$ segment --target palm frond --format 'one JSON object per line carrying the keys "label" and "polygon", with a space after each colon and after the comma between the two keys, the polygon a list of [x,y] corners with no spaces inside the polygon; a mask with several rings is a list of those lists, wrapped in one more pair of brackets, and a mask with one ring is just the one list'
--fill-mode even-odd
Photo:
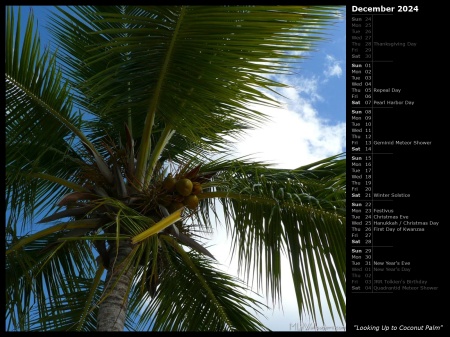
{"label": "palm frond", "polygon": [[[236,254],[241,272],[249,279],[256,279],[258,286],[264,288],[271,293],[273,302],[277,301],[281,294],[281,261],[283,253],[289,258],[299,307],[299,314],[305,311],[316,319],[315,307],[319,308],[321,316],[324,301],[329,310],[337,305],[339,318],[343,322],[345,315],[345,274],[346,270],[345,251],[345,225],[346,199],[345,158],[339,155],[290,171],[275,169],[254,165],[253,168],[238,162],[229,163],[228,169],[215,174],[212,191],[201,194],[201,198],[220,198],[223,208],[227,231],[233,244],[233,253]],[[321,282],[325,285],[325,299],[318,297]]]}
{"label": "palm frond", "polygon": [[[62,232],[38,239],[6,256],[5,282],[6,294],[7,321],[12,322],[15,329],[22,331],[63,329],[67,326],[67,322],[77,322],[80,318],[77,311],[82,309],[89,289],[85,287],[86,282],[92,282],[95,274],[95,260],[92,254],[92,248],[84,241],[58,242],[57,238],[64,234]],[[12,235],[8,237],[14,241],[16,236]],[[52,249],[47,248],[52,245]]]}
{"label": "palm frond", "polygon": [[26,220],[38,210],[42,210],[49,206],[56,194],[67,190],[60,186],[56,187],[54,182],[42,180],[38,181],[30,179],[29,173],[48,174],[68,181],[77,171],[79,165],[74,165],[80,158],[75,149],[73,134],[90,144],[80,129],[83,123],[79,115],[73,111],[73,105],[68,84],[62,80],[62,73],[57,69],[55,56],[47,49],[41,53],[39,39],[33,26],[33,15],[29,16],[25,33],[22,39],[20,31],[21,22],[20,11],[16,25],[12,7],[7,10],[6,45],[6,147],[6,192],[7,202],[14,218]]}
{"label": "palm frond", "polygon": [[163,236],[163,242],[166,259],[170,266],[161,276],[161,283],[154,298],[146,301],[140,301],[140,307],[130,304],[140,310],[140,319],[138,327],[150,325],[151,329],[155,331],[257,331],[268,330],[258,320],[255,315],[261,312],[265,305],[244,293],[246,289],[241,281],[218,270],[210,261],[194,251],[186,252],[177,245],[175,241],[167,236]]}

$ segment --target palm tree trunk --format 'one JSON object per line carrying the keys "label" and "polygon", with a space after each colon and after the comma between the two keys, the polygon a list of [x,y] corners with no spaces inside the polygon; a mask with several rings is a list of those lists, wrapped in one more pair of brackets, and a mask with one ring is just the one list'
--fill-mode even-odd
{"label": "palm tree trunk", "polygon": [[120,241],[118,252],[116,252],[116,246],[115,242],[111,242],[111,247],[109,251],[111,263],[106,276],[106,283],[104,293],[106,299],[100,303],[97,319],[97,331],[123,331],[124,327],[128,303],[128,289],[132,280],[133,268],[123,269],[127,267],[127,263],[123,263],[132,250],[130,241]]}

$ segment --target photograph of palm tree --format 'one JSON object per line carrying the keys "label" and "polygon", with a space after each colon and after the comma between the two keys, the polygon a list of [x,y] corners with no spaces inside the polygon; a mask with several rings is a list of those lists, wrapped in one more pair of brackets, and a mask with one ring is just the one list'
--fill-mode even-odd
{"label": "photograph of palm tree", "polygon": [[[5,50],[6,124],[6,260],[6,331],[238,331],[299,330],[298,322],[307,321],[316,326],[332,326],[341,331],[346,322],[346,225],[345,88],[345,6],[77,6],[7,6]],[[285,322],[271,317],[273,309],[290,302]]]}

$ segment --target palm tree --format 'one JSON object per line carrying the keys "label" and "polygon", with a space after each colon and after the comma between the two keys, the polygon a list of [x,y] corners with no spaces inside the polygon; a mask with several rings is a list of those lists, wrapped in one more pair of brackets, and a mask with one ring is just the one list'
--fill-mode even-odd
{"label": "palm tree", "polygon": [[205,241],[221,218],[244,277],[251,279],[276,303],[280,299],[282,254],[289,258],[300,315],[307,312],[318,323],[325,310],[336,311],[335,321],[345,322],[345,156],[341,154],[291,170],[276,169],[264,163],[232,156],[233,142],[249,128],[257,127],[268,117],[249,105],[278,106],[273,94],[284,85],[271,79],[271,75],[289,73],[291,62],[301,59],[301,52],[311,50],[339,15],[340,7],[260,6],[76,6],[57,9],[50,19],[50,30],[58,49],[41,51],[33,16],[29,16],[25,33],[20,33],[20,12],[16,18],[11,7],[7,8],[6,31],[6,197],[7,208],[6,239],[6,318],[9,330],[89,330],[112,331],[149,329],[158,330],[267,330],[256,317],[265,305],[247,292],[245,282],[220,270]]}

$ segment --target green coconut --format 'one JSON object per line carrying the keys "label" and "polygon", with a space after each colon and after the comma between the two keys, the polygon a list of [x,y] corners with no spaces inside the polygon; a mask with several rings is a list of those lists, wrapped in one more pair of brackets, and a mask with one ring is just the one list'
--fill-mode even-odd
{"label": "green coconut", "polygon": [[188,196],[184,199],[184,205],[190,209],[193,210],[197,208],[199,204],[199,200],[197,196],[193,194],[192,194]]}
{"label": "green coconut", "polygon": [[193,184],[191,180],[186,178],[183,178],[176,182],[175,187],[176,190],[180,195],[185,196],[189,196],[191,193],[193,188]]}

